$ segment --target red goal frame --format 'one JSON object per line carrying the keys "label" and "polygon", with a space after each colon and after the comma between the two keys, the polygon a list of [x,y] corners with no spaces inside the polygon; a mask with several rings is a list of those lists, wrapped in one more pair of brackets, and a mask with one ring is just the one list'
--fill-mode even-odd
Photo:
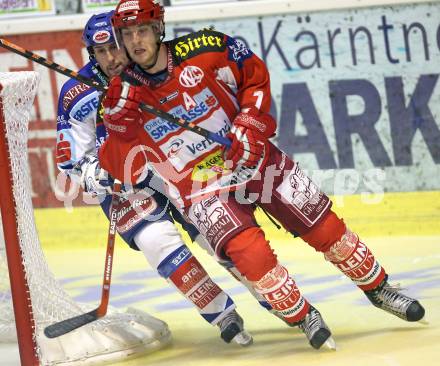
{"label": "red goal frame", "polygon": [[[36,340],[34,335],[35,325],[32,312],[32,306],[29,289],[24,270],[22,254],[20,248],[16,218],[16,209],[13,196],[13,191],[12,187],[13,179],[11,168],[9,161],[8,144],[6,137],[5,117],[4,114],[3,101],[0,94],[0,204],[9,274],[12,297],[20,358],[22,366],[39,366],[39,360],[36,351],[37,347]],[[4,89],[0,83],[0,92]]]}

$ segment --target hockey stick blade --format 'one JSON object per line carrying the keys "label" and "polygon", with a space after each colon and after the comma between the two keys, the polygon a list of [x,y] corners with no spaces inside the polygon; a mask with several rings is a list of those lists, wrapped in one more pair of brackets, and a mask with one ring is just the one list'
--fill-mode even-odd
{"label": "hockey stick blade", "polygon": [[117,213],[120,200],[120,195],[122,187],[122,184],[119,180],[115,179],[113,187],[112,200],[110,208],[110,216],[107,241],[107,246],[102,287],[101,300],[100,305],[95,309],[89,312],[72,317],[53,324],[48,326],[44,330],[44,334],[49,338],[55,338],[63,335],[105,316],[107,313],[110,291],[113,257],[115,241],[117,218]]}
{"label": "hockey stick blade", "polygon": [[98,314],[98,308],[91,311],[59,322],[46,327],[44,330],[44,334],[49,338],[55,338],[63,335],[92,322],[100,318]]}

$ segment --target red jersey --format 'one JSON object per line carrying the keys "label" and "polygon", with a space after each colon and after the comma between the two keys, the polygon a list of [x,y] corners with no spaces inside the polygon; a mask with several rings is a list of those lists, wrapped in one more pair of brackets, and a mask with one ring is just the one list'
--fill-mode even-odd
{"label": "red jersey", "polygon": [[[223,136],[229,132],[233,120],[240,110],[255,107],[264,113],[269,113],[271,100],[269,74],[264,62],[255,55],[241,42],[221,33],[210,30],[203,30],[164,43],[168,50],[168,74],[164,81],[155,83],[143,73],[136,78],[144,84],[142,96],[143,102]],[[166,182],[169,196],[178,206],[185,207],[204,197],[217,193],[223,188],[228,187],[234,189],[237,185],[237,173],[225,169],[222,154],[223,147],[217,143],[153,115],[145,113],[144,125],[138,130],[136,139],[127,143],[113,136],[109,138],[100,150],[101,165],[114,177],[126,182],[135,182],[147,167],[151,169]],[[137,146],[143,146],[143,154],[129,153],[130,149]],[[124,162],[131,168],[124,174]]]}

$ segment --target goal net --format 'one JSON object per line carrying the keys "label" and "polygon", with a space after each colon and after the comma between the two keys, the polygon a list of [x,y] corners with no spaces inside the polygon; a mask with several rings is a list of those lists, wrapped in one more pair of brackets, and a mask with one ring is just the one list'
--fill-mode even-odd
{"label": "goal net", "polygon": [[112,310],[103,318],[57,338],[49,339],[42,333],[47,325],[81,314],[91,309],[75,302],[63,289],[49,269],[40,245],[33,214],[31,195],[31,180],[27,155],[28,125],[30,112],[38,85],[39,77],[35,72],[0,73],[0,204],[1,208],[0,233],[0,342],[18,342],[22,365],[85,365],[102,361],[115,361],[149,352],[167,344],[170,339],[170,331],[164,322],[136,309],[129,309],[123,313]]}

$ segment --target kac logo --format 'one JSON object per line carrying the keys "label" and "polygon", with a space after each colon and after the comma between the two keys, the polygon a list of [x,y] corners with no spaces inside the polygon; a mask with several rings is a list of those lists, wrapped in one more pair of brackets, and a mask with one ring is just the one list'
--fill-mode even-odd
{"label": "kac logo", "polygon": [[204,76],[203,72],[199,67],[195,66],[188,66],[183,69],[179,76],[179,81],[181,85],[187,88],[191,88],[194,87],[201,82]]}

